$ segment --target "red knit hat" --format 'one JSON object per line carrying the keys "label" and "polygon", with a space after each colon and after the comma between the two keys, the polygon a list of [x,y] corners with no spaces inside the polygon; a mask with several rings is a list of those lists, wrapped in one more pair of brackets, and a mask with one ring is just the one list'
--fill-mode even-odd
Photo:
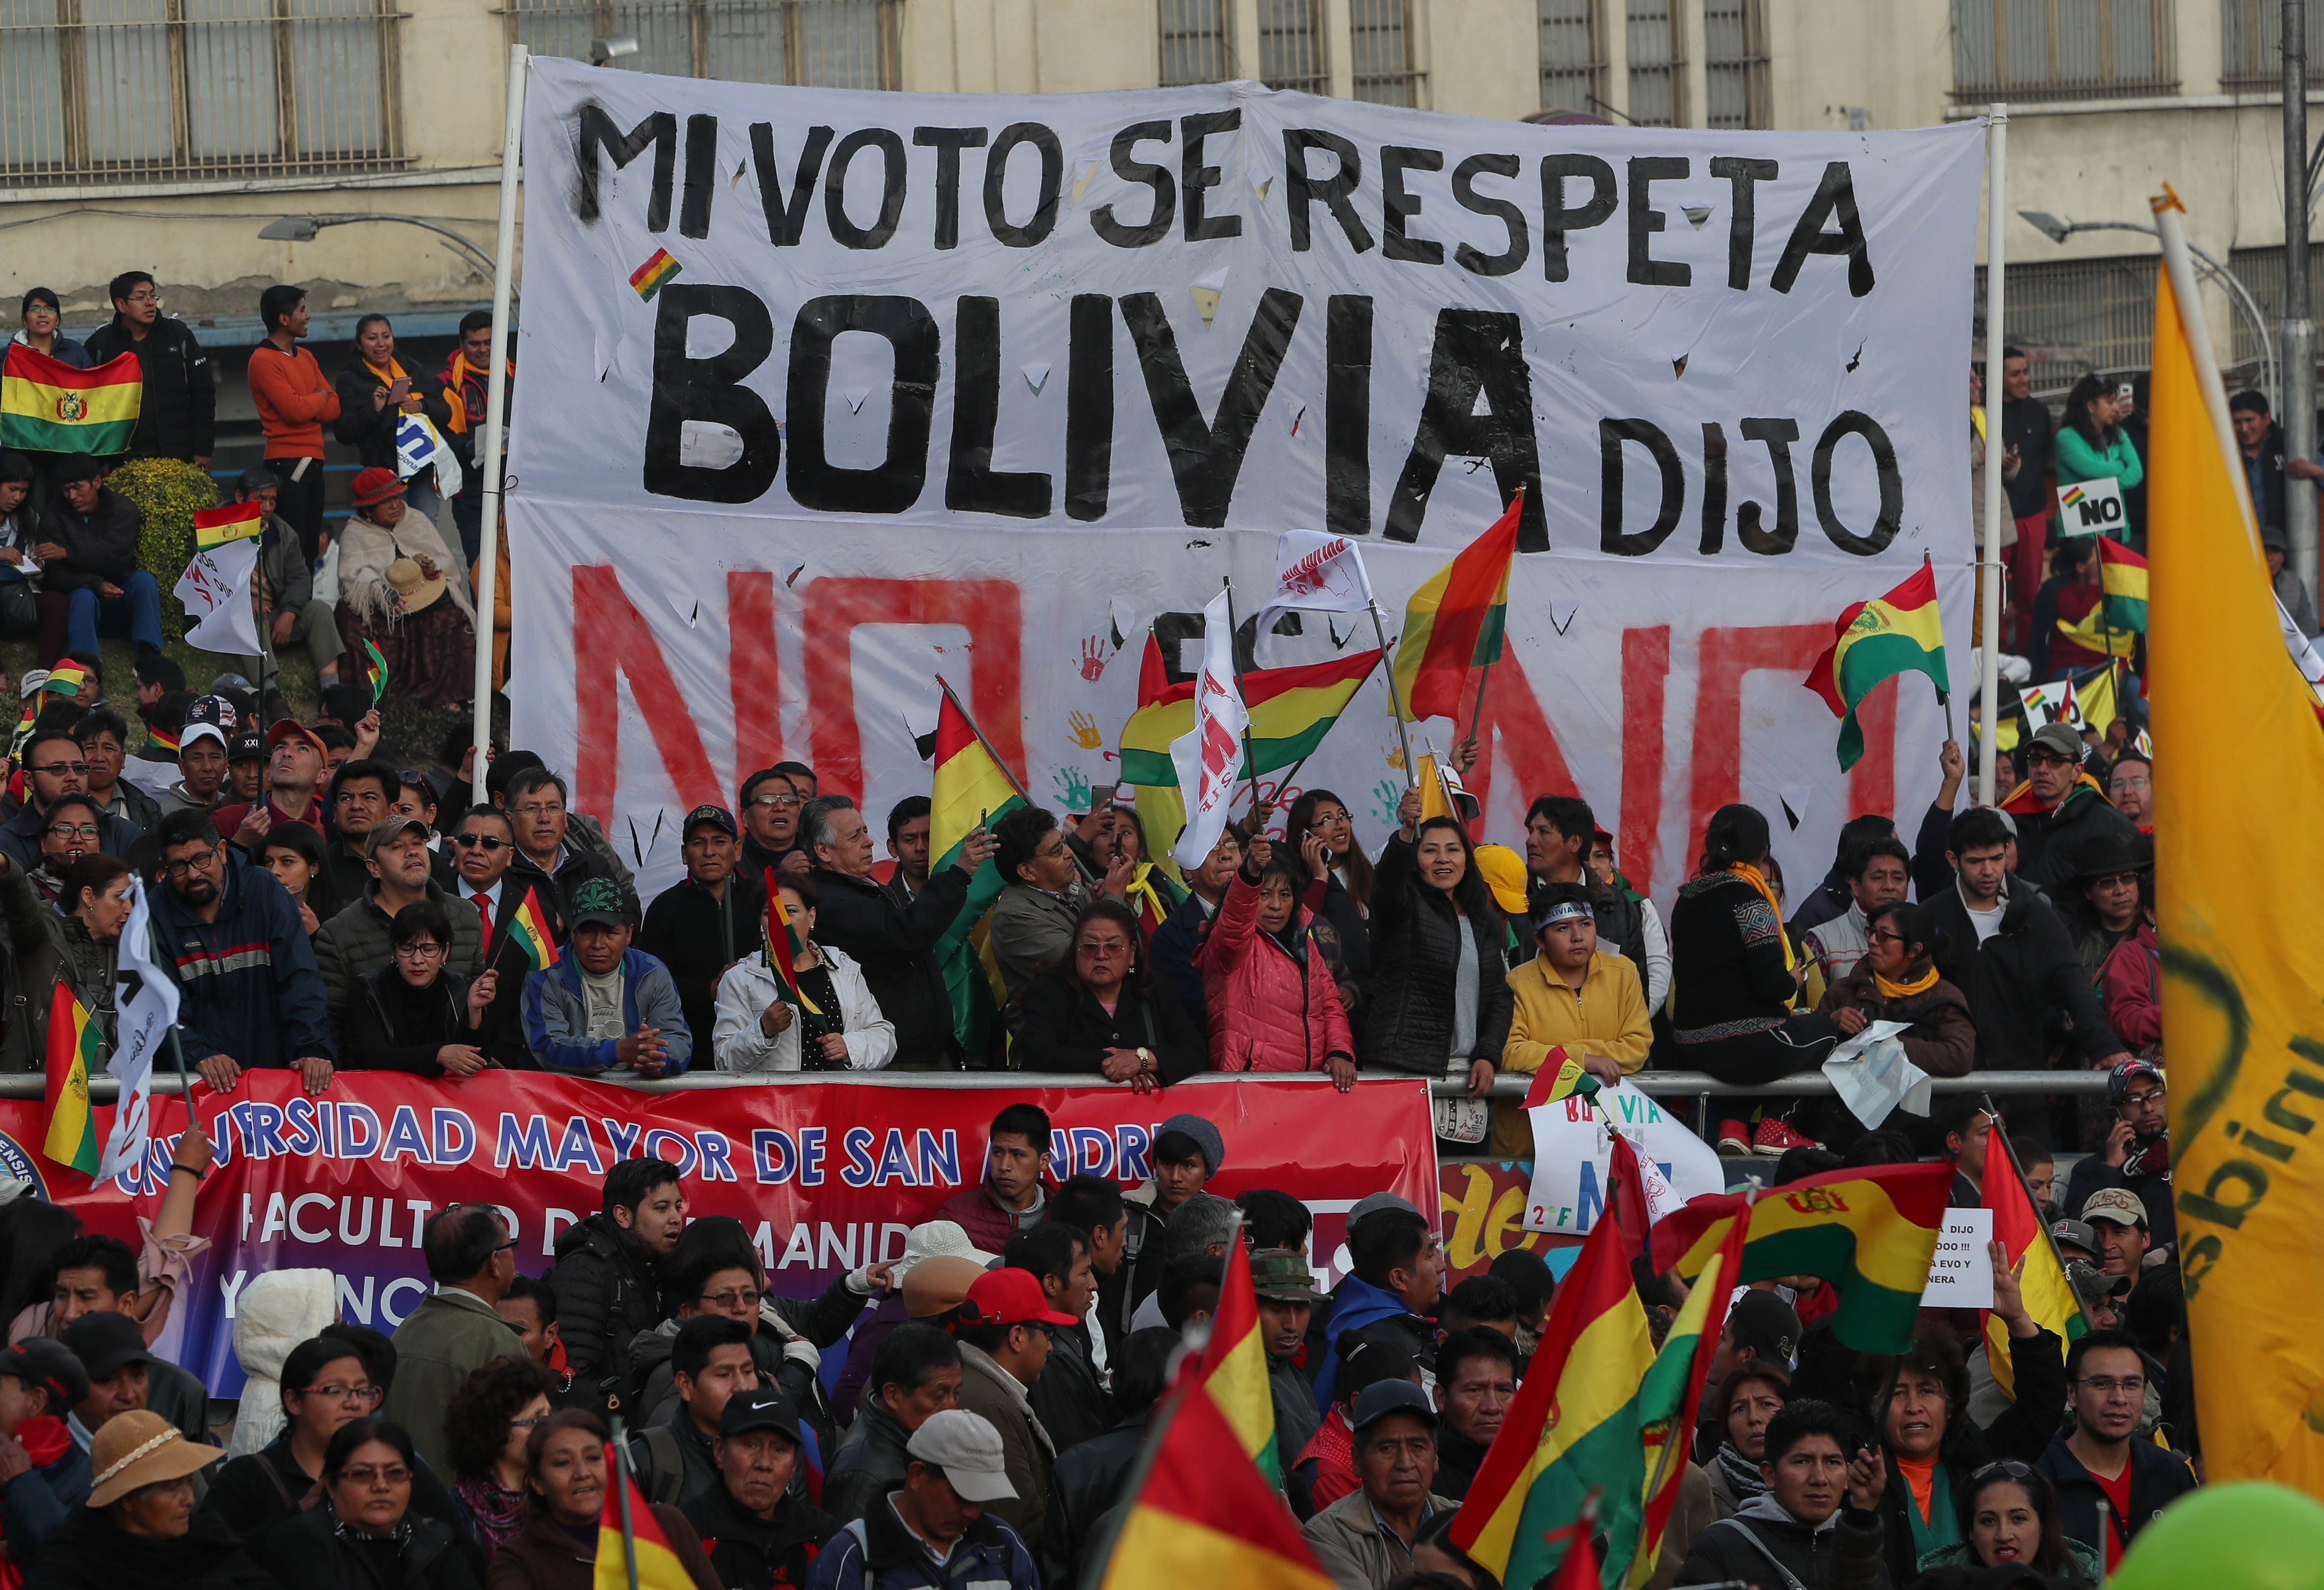
{"label": "red knit hat", "polygon": [[359,471],[352,484],[353,504],[358,508],[374,505],[392,496],[402,495],[407,487],[389,468],[374,467]]}

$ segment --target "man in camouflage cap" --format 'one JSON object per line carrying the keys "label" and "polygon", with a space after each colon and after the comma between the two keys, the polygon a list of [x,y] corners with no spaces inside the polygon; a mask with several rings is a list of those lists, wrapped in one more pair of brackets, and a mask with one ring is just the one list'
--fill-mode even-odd
{"label": "man in camouflage cap", "polygon": [[630,946],[634,926],[620,886],[611,878],[589,878],[573,889],[567,907],[571,936],[566,952],[553,965],[529,975],[523,996],[523,1027],[530,1050],[542,1069],[590,1076],[617,1068],[651,1077],[685,1071],[693,1046],[674,978],[662,962]]}
{"label": "man in camouflage cap", "polygon": [[1279,1472],[1288,1475],[1299,1453],[1315,1434],[1320,1421],[1312,1388],[1304,1373],[1305,1340],[1314,1295],[1314,1280],[1305,1258],[1288,1248],[1253,1252],[1250,1261],[1273,1404]]}

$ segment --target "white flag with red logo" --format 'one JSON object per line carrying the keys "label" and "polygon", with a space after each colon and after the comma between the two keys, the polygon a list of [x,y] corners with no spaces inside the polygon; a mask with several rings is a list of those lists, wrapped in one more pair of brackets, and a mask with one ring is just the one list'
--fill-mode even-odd
{"label": "white flag with red logo", "polygon": [[1258,621],[1256,648],[1259,661],[1267,661],[1274,624],[1283,612],[1292,610],[1361,614],[1372,606],[1373,596],[1356,541],[1348,537],[1305,530],[1289,530],[1277,537],[1276,586]]}
{"label": "white flag with red logo", "polygon": [[1173,855],[1182,868],[1197,867],[1208,855],[1223,830],[1244,759],[1242,735],[1250,719],[1237,687],[1228,593],[1223,590],[1206,605],[1203,659],[1194,690],[1195,722],[1190,733],[1171,744],[1170,753],[1177,772],[1186,821]]}

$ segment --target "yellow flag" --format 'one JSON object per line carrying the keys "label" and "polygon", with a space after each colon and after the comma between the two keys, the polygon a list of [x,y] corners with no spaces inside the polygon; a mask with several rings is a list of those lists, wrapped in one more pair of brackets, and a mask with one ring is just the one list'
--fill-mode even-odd
{"label": "yellow flag", "polygon": [[[2149,417],[2150,656],[2155,682],[2152,734],[2172,753],[2155,766],[2159,804],[2170,816],[2156,836],[2175,1204],[2204,1455],[2210,1479],[2269,1479],[2324,1498],[2324,1346],[2309,1309],[2289,1300],[2324,1298],[2324,938],[2316,934],[2305,881],[2324,877],[2324,741],[2311,693],[2287,658],[2240,468],[2229,467],[2225,395],[2191,281],[2175,197],[2155,202],[2171,271],[2158,280]],[[2235,711],[2218,710],[2217,681],[2234,681]],[[2266,819],[2253,821],[2252,791],[2265,791]]]}

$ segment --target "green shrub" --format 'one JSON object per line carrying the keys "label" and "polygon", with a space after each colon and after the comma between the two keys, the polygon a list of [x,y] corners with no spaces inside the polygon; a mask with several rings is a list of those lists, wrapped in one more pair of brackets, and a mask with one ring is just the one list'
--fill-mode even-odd
{"label": "green shrub", "polygon": [[188,462],[166,458],[146,458],[126,463],[109,473],[106,485],[136,504],[143,516],[138,565],[153,574],[161,589],[162,627],[167,639],[181,639],[185,625],[182,605],[170,595],[194,555],[193,513],[217,505],[220,495],[208,473]]}

